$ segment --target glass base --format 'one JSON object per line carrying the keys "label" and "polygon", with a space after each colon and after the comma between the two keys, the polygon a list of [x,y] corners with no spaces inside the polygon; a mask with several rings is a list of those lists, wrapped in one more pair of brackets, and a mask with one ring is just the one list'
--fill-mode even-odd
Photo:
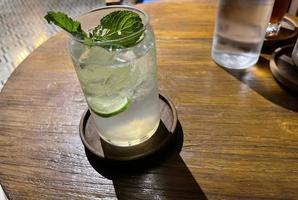
{"label": "glass base", "polygon": [[158,122],[154,128],[144,136],[141,138],[131,141],[126,142],[114,140],[109,139],[105,138],[102,134],[98,133],[102,139],[108,143],[113,145],[115,146],[124,147],[128,147],[140,144],[151,138],[151,136],[153,136],[157,129],[158,129],[160,121],[158,121]]}
{"label": "glass base", "polygon": [[277,36],[280,30],[281,26],[281,24],[279,23],[269,23],[266,29],[266,37],[268,37]]}
{"label": "glass base", "polygon": [[231,69],[241,70],[246,69],[253,66],[256,62],[257,63],[259,56],[259,54],[255,53],[226,53],[214,51],[212,53],[212,57],[215,62],[219,65],[226,68]]}

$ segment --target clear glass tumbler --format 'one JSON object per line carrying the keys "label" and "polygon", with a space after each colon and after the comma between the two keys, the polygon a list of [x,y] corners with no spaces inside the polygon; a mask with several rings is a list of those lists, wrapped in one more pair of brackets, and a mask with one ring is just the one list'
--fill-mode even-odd
{"label": "clear glass tumbler", "polygon": [[[99,42],[91,46],[84,44],[84,42],[70,35],[68,38],[68,49],[74,65],[82,90],[84,94],[90,111],[101,138],[110,143],[117,146],[130,146],[139,144],[150,138],[158,128],[160,120],[159,101],[159,94],[157,80],[157,71],[155,41],[154,33],[149,23],[148,15],[139,9],[127,6],[110,6],[97,9],[82,16],[78,19],[81,23],[84,30],[88,32],[97,25],[102,17],[114,11],[123,10],[127,10],[135,12],[140,16],[144,25],[143,39],[134,46],[126,48],[103,48],[116,41]],[[137,32],[123,39],[127,40],[142,32]],[[116,42],[121,43],[121,41]]]}
{"label": "clear glass tumbler", "polygon": [[224,67],[234,69],[245,69],[255,64],[258,60],[265,35],[265,31],[271,15],[274,0],[218,0],[218,8],[213,41],[212,56],[215,62]]}

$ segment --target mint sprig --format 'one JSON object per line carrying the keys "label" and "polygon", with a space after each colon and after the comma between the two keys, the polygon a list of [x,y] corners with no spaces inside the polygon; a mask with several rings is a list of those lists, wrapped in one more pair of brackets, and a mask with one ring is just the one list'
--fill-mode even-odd
{"label": "mint sprig", "polygon": [[86,32],[83,31],[81,27],[81,23],[72,19],[68,16],[65,14],[61,12],[57,12],[49,11],[45,17],[44,17],[47,21],[49,23],[53,23],[66,31],[70,33],[76,37],[83,39],[88,36],[87,35]]}
{"label": "mint sprig", "polygon": [[93,29],[92,34],[92,39],[102,42],[109,41],[113,40],[113,45],[125,48],[133,46],[139,42],[142,38],[143,32],[144,32],[143,28],[144,26],[141,19],[137,13],[130,11],[126,11],[116,11],[109,14],[103,17],[100,21],[100,25]]}
{"label": "mint sprig", "polygon": [[92,30],[88,34],[81,29],[81,23],[72,19],[65,14],[61,12],[55,12],[51,11],[44,17],[49,23],[53,23],[78,38],[84,40],[85,43],[91,46],[99,42],[102,44],[98,44],[106,49],[110,50],[127,48],[135,45],[143,39],[144,27],[142,20],[138,14],[134,12],[125,10],[121,10],[112,12],[100,19],[100,24]]}

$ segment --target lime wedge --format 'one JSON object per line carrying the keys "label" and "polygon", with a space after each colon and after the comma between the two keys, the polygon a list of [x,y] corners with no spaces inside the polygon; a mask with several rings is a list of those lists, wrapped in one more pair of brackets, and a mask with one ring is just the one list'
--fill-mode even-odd
{"label": "lime wedge", "polygon": [[87,100],[89,107],[94,113],[101,117],[102,117],[106,118],[114,116],[124,111],[129,107],[131,102],[129,98],[127,97],[120,96],[104,97],[100,96],[102,97],[88,97]]}

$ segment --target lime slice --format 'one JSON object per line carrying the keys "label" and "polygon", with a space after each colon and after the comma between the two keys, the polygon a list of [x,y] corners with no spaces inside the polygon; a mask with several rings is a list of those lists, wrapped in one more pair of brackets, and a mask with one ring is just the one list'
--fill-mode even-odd
{"label": "lime slice", "polygon": [[114,116],[124,111],[129,107],[131,102],[129,98],[121,96],[104,97],[102,96],[100,97],[88,97],[87,100],[89,107],[94,113],[101,117],[105,117],[106,118]]}

